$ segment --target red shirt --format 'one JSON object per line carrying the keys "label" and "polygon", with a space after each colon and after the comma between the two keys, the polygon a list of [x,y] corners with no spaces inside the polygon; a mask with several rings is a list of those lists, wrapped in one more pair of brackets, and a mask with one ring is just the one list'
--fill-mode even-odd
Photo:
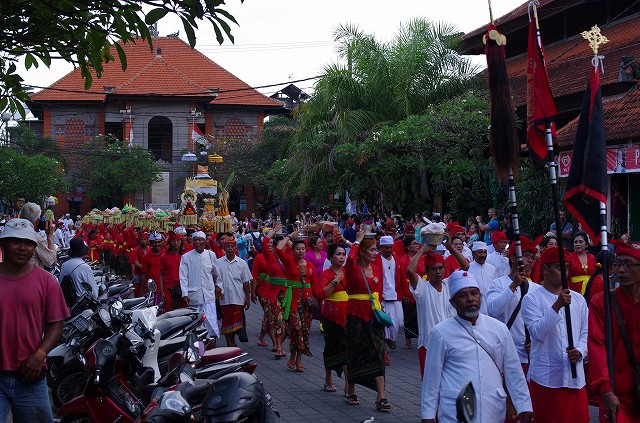
{"label": "red shirt", "polygon": [[[268,245],[270,240],[268,237],[264,237],[262,244],[262,254],[265,260],[267,272],[269,277],[286,279],[286,273],[285,275],[284,267],[277,257],[277,255],[271,252]],[[285,291],[286,287],[282,285],[275,285],[270,283],[269,288],[265,294],[265,298],[271,301],[275,301],[279,293]],[[255,260],[254,265],[255,267]]]}
{"label": "red shirt", "polygon": [[[608,372],[606,350],[604,318],[604,293],[599,293],[593,297],[589,309],[589,319],[588,348],[589,366],[588,381],[593,392],[600,394],[611,390],[610,380]],[[617,325],[618,320],[612,305],[611,310],[614,372],[616,391],[622,410],[626,411],[628,416],[635,416],[636,421],[640,416],[633,413],[633,376],[627,353]],[[623,317],[626,323],[633,350],[636,357],[640,357],[640,301],[635,301],[623,290],[618,288],[615,295]]]}
{"label": "red shirt", "polygon": [[[322,304],[322,316],[327,319],[332,321],[342,327],[346,327],[346,314],[348,301],[341,301],[339,302],[326,300],[323,294],[321,298],[325,299]],[[329,285],[334,279],[336,275],[334,271],[330,268],[328,268],[321,274],[319,283],[318,285],[323,288]],[[334,289],[333,293],[345,291],[346,281],[343,279]]]}
{"label": "red shirt", "polygon": [[20,364],[37,350],[43,337],[45,323],[58,322],[70,317],[60,285],[53,275],[34,265],[32,272],[20,277],[12,277],[0,274],[0,288],[3,292],[0,296],[0,371],[14,371],[20,369]]}
{"label": "red shirt", "polygon": [[[361,269],[356,262],[358,256],[359,246],[354,244],[350,251],[345,265],[343,271],[347,282],[346,289],[349,295],[356,294],[368,294],[367,287]],[[347,306],[347,314],[361,318],[368,323],[373,317],[371,300],[363,300],[349,299]],[[383,282],[381,269],[373,263],[370,263],[374,273],[374,278],[368,278],[368,283],[371,294],[378,291],[379,299],[382,302],[382,296]]]}
{"label": "red shirt", "polygon": [[163,282],[165,290],[171,287],[178,286],[180,282],[179,277],[179,267],[182,255],[174,253],[167,252],[160,257],[160,268],[163,273]]}
{"label": "red shirt", "polygon": [[[144,257],[147,255],[150,250],[150,246],[148,246],[143,248],[138,245],[131,253],[129,257],[129,264],[134,264],[135,261],[137,261],[141,264]],[[134,275],[141,275],[143,272],[136,266],[134,266]]]}
{"label": "red shirt", "polygon": [[[144,256],[142,260],[142,273],[146,275],[146,280],[150,279],[154,280],[158,285],[159,283],[160,270],[162,253],[156,254],[150,252]],[[159,290],[159,284],[158,287]]]}
{"label": "red shirt", "polygon": [[[291,251],[277,249],[276,252],[284,267],[287,280],[299,282],[301,281],[300,271],[300,267],[294,259]],[[293,305],[297,304],[299,298],[313,297],[312,288],[306,288],[300,289],[298,288],[292,288],[292,303]],[[312,287],[318,282],[315,274],[315,267],[309,262],[305,260],[306,266],[304,281]]]}
{"label": "red shirt", "polygon": [[256,290],[258,295],[265,298],[270,288],[270,285],[268,281],[268,273],[267,264],[265,258],[263,254],[259,254],[253,259],[252,270],[252,275],[253,279],[257,281],[257,286]]}

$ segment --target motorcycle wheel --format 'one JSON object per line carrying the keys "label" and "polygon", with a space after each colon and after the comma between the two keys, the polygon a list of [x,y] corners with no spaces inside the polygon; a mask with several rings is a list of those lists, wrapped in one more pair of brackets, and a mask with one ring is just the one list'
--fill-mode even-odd
{"label": "motorcycle wheel", "polygon": [[72,366],[66,369],[63,369],[59,375],[56,378],[51,389],[52,400],[57,407],[60,407],[74,398],[82,394],[88,378],[88,376],[81,365],[79,366]]}
{"label": "motorcycle wheel", "polygon": [[86,415],[78,414],[80,415],[71,415],[63,417],[60,421],[60,423],[89,423],[89,417]]}

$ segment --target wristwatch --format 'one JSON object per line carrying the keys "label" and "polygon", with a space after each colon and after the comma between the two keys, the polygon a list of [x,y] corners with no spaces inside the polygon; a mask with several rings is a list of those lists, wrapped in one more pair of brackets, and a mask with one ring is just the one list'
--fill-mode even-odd
{"label": "wristwatch", "polygon": [[331,281],[331,284],[335,287],[337,287],[339,283],[336,279],[335,279]]}

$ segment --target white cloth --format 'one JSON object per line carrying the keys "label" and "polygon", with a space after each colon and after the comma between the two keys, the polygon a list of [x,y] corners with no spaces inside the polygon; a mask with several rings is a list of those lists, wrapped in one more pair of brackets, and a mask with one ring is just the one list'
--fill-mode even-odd
{"label": "white cloth", "polygon": [[494,266],[496,270],[498,277],[502,277],[510,274],[511,269],[510,268],[509,258],[495,251],[487,256],[486,262]]}
{"label": "white cloth", "polygon": [[68,246],[65,239],[64,232],[61,228],[56,228],[54,232],[54,242],[60,249],[65,248]]}
{"label": "white cloth", "polygon": [[[446,320],[434,327],[428,344],[422,390],[421,419],[434,419],[437,411],[439,423],[457,423],[456,414],[456,399],[463,387],[471,380],[476,393],[478,422],[491,423],[504,421],[506,410],[506,393],[503,387],[501,371],[505,374],[506,384],[517,412],[532,411],[528,388],[509,332],[504,324],[490,317],[480,314],[475,325],[457,316]],[[484,346],[488,352],[478,345],[467,330]],[[493,359],[489,356],[488,351],[493,355]]]}
{"label": "white cloth", "polygon": [[217,265],[217,259],[214,253],[209,250],[204,250],[199,254],[195,249],[182,255],[179,270],[180,285],[183,297],[188,296],[190,300],[190,305],[199,305],[215,303],[215,287],[221,288],[224,295],[224,290],[221,283]]}
{"label": "white cloth", "polygon": [[422,346],[426,348],[429,341],[431,330],[438,324],[444,320],[457,314],[450,302],[449,288],[447,280],[443,280],[441,292],[437,291],[432,284],[420,277],[415,290],[410,284],[409,289],[413,295],[416,303],[418,327],[419,331],[418,338],[418,347]]}
{"label": "white cloth", "polygon": [[[488,290],[485,300],[487,304],[488,315],[497,319],[506,325],[521,298],[521,288],[519,285],[513,293],[509,287],[513,280],[508,276],[504,276],[492,281]],[[525,348],[525,337],[524,322],[521,309],[516,316],[513,324],[510,329],[511,334],[521,363],[529,363],[529,358]],[[540,285],[530,281],[528,285],[528,293],[540,289]]]}
{"label": "white cloth", "polygon": [[217,313],[216,309],[215,302],[212,303],[202,304],[194,306],[200,311],[204,313],[206,317],[205,318],[204,325],[209,337],[220,337],[220,333],[218,324]]}
{"label": "white cloth", "polygon": [[224,295],[220,300],[220,305],[245,305],[245,299],[244,284],[251,282],[252,276],[247,263],[243,260],[236,256],[230,261],[226,255],[218,259],[217,264],[221,282],[224,290]]}
{"label": "white cloth", "polygon": [[76,235],[76,231],[75,229],[73,230],[68,230],[64,231],[65,242],[68,247],[70,244],[70,240],[74,238]]}
{"label": "white cloth", "polygon": [[396,291],[396,264],[395,260],[393,256],[391,256],[391,260],[387,260],[383,255],[380,256],[383,273],[383,291],[382,298],[386,300],[398,300],[398,295]]}
{"label": "white cloth", "polygon": [[523,300],[522,309],[524,320],[529,330],[531,337],[530,367],[528,373],[528,377],[540,385],[550,388],[568,388],[579,389],[585,386],[585,377],[583,363],[587,358],[588,308],[584,297],[579,293],[571,291],[571,300],[570,309],[574,346],[582,355],[582,359],[576,363],[577,378],[572,378],[570,362],[566,350],[568,343],[564,306],[557,314],[552,308],[552,304],[557,300],[558,295],[550,292],[543,287],[527,294]]}
{"label": "white cloth", "polygon": [[383,300],[382,305],[385,312],[389,315],[393,322],[393,326],[385,328],[385,338],[388,339],[396,340],[399,328],[403,324],[404,316],[401,301],[391,301]]}
{"label": "white cloth", "polygon": [[64,277],[70,274],[73,280],[77,296],[79,297],[88,294],[87,290],[82,286],[82,282],[88,283],[91,288],[91,295],[93,299],[98,299],[98,288],[91,268],[81,257],[74,257],[66,261],[61,268],[59,278],[60,283]]}
{"label": "white cloth", "polygon": [[69,225],[74,225],[74,221],[69,217],[68,217],[63,220],[63,221],[65,229],[68,229]]}
{"label": "white cloth", "polygon": [[481,302],[480,313],[487,314],[487,303],[485,299],[490,284],[493,280],[498,278],[498,276],[495,267],[485,262],[482,266],[473,260],[469,265],[468,272],[473,274],[478,282],[483,299]]}

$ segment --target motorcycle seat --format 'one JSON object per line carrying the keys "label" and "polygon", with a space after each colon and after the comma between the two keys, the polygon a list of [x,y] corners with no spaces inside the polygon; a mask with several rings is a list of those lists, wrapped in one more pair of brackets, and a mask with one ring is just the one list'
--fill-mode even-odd
{"label": "motorcycle seat", "polygon": [[181,308],[173,310],[163,313],[162,315],[158,316],[158,320],[162,320],[170,318],[190,315],[200,313],[194,308]]}
{"label": "motorcycle seat", "polygon": [[163,358],[163,357],[167,357],[176,352],[182,349],[185,343],[185,337],[178,337],[174,338],[165,340],[161,340],[159,344],[158,353],[159,360]]}
{"label": "motorcycle seat", "polygon": [[157,322],[155,328],[160,331],[162,340],[170,336],[176,334],[180,332],[188,326],[192,324],[196,316],[181,316],[159,320]]}
{"label": "motorcycle seat", "polygon": [[240,348],[236,347],[219,347],[204,352],[201,357],[200,362],[205,365],[212,363],[217,363],[222,361],[231,359],[242,356],[243,352]]}
{"label": "motorcycle seat", "polygon": [[117,284],[108,287],[108,295],[111,296],[119,294],[127,290],[128,289],[128,285],[121,284]]}
{"label": "motorcycle seat", "polygon": [[129,310],[135,307],[140,305],[146,301],[146,297],[136,297],[138,298],[126,299],[122,300],[124,310]]}

